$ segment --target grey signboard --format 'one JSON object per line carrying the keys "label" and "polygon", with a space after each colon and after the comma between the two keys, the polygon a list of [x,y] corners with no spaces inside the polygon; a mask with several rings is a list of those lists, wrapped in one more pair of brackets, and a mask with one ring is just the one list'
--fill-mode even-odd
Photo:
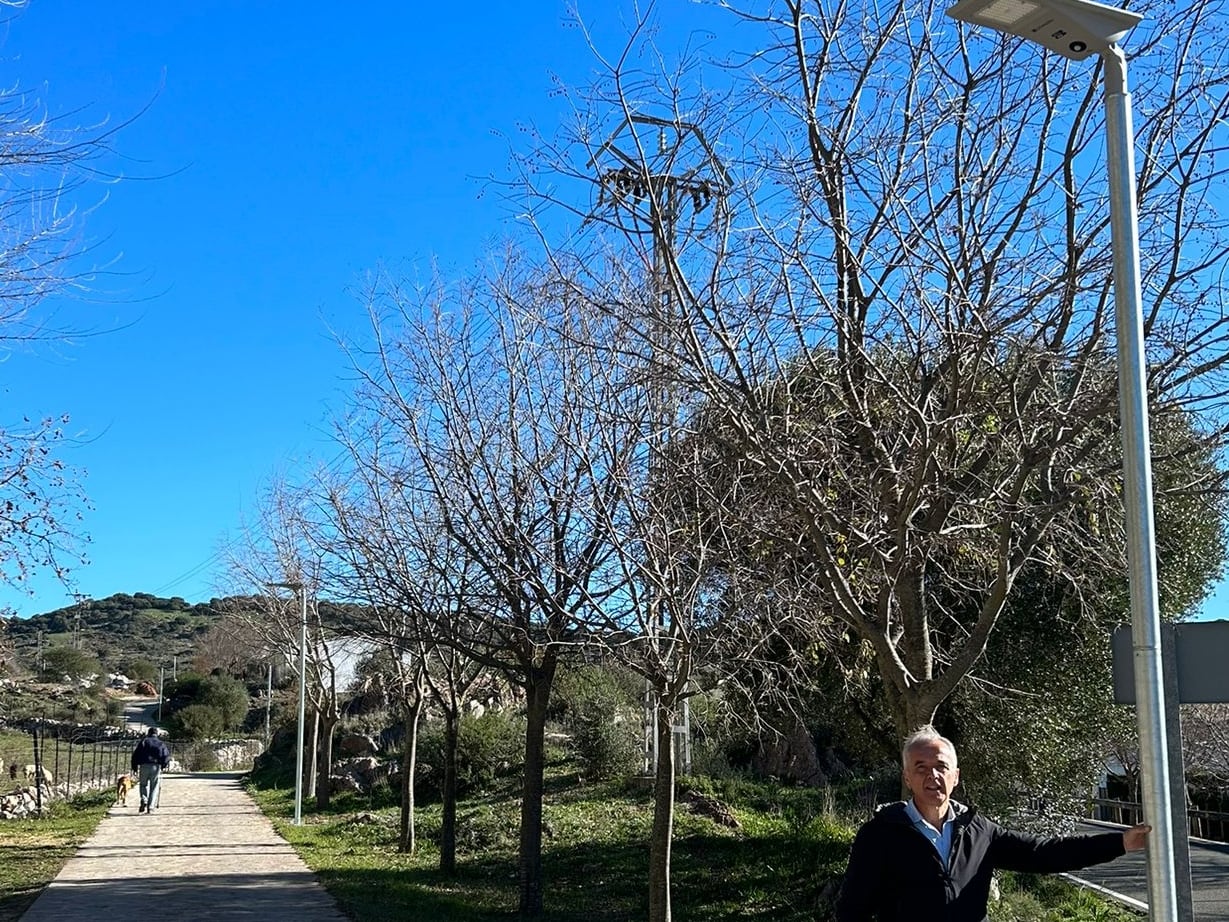
{"label": "grey signboard", "polygon": [[[1229,620],[1162,624],[1162,644],[1174,658],[1179,703],[1208,703],[1229,702]],[[1135,695],[1132,634],[1129,626],[1120,626],[1113,631],[1112,641],[1114,698],[1117,704],[1135,704]]]}

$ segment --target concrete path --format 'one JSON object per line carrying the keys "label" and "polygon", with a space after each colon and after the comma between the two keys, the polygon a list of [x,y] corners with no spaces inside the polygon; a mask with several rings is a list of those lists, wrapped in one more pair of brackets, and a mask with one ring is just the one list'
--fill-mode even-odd
{"label": "concrete path", "polygon": [[133,697],[126,700],[124,708],[124,723],[125,729],[143,734],[149,727],[157,726],[157,719],[159,697]]}
{"label": "concrete path", "polygon": [[341,922],[345,919],[323,887],[240,786],[238,773],[164,774],[160,808],[154,815],[139,815],[136,790],[129,794],[127,807],[113,807],[94,833],[23,916],[21,922],[112,922],[145,917],[187,922],[259,919],[263,922]]}

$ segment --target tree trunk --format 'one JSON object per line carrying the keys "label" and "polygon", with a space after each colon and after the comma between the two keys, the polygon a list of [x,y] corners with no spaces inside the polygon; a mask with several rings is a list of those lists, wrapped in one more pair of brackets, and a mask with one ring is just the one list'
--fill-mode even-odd
{"label": "tree trunk", "polygon": [[317,763],[315,795],[317,810],[326,810],[330,804],[332,789],[331,781],[332,749],[334,733],[337,722],[335,718],[321,715],[318,722],[319,730],[319,751]]}
{"label": "tree trunk", "polygon": [[447,711],[445,715],[443,780],[442,789],[440,855],[439,868],[442,874],[453,875],[456,869],[457,768],[459,729],[459,714],[455,711]]}
{"label": "tree trunk", "polygon": [[405,710],[404,717],[405,741],[401,769],[402,779],[399,851],[413,856],[416,850],[415,798],[416,762],[419,722],[425,701],[420,694],[412,705]]}
{"label": "tree trunk", "polygon": [[649,922],[671,922],[671,888],[670,879],[673,815],[674,811],[675,761],[673,730],[674,708],[659,700],[657,704],[657,765],[654,784],[654,810],[650,846],[649,887]]}
{"label": "tree trunk", "polygon": [[519,852],[519,912],[522,918],[537,918],[543,911],[541,845],[544,784],[544,732],[547,707],[557,660],[548,654],[540,667],[531,671],[526,687],[526,701],[527,715],[524,782],[521,811],[521,822]]}
{"label": "tree trunk", "polygon": [[[918,693],[917,687],[913,687],[897,698],[894,717],[897,731],[898,759],[901,746],[906,738],[916,730],[924,726],[932,723],[938,704],[932,701],[930,697]],[[901,784],[901,797],[906,801],[911,795],[902,775]]]}

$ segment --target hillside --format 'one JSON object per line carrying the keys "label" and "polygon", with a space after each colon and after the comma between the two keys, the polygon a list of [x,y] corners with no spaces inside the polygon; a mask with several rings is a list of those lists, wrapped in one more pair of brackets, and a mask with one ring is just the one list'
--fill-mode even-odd
{"label": "hillside", "polygon": [[41,644],[44,650],[54,645],[74,646],[100,659],[105,666],[113,669],[122,659],[140,657],[157,663],[190,653],[196,641],[220,619],[228,601],[216,598],[204,603],[190,604],[180,597],[163,598],[140,592],[133,594],[119,593],[104,599],[90,599],[74,605],[22,619],[0,619],[4,632],[3,641],[28,669],[34,664]]}

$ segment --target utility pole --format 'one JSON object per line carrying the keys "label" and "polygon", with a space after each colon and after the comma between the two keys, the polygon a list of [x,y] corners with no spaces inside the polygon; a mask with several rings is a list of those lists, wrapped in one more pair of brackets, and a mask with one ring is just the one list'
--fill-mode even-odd
{"label": "utility pole", "polygon": [[[597,153],[589,166],[597,168],[598,206],[612,212],[610,220],[631,236],[651,235],[651,274],[656,307],[651,336],[653,427],[648,448],[650,469],[658,464],[677,408],[670,392],[670,374],[659,365],[669,354],[665,339],[675,322],[671,276],[678,253],[677,233],[680,220],[688,217],[694,229],[707,208],[714,217],[709,225],[717,223],[732,182],[698,125],[637,114],[628,117]],[[644,702],[644,774],[656,775],[660,752],[657,698],[646,675]],[[661,638],[666,629],[670,602],[660,589],[651,592],[647,617],[647,639],[656,662],[661,662]],[[682,714],[672,717],[671,744],[685,774],[691,770],[689,698],[682,696]]]}

